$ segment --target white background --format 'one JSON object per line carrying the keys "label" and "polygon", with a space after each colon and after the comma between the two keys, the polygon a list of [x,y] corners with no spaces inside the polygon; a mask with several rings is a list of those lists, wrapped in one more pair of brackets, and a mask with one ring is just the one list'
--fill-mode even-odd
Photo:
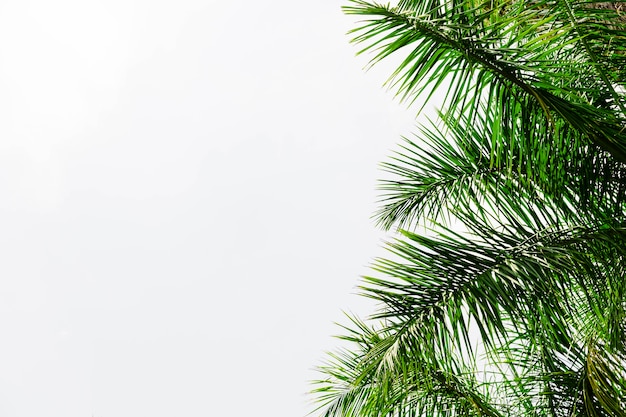
{"label": "white background", "polygon": [[330,336],[340,332],[333,322],[343,320],[341,310],[368,313],[370,303],[355,296],[357,282],[373,258],[383,253],[371,216],[376,207],[376,180],[384,176],[377,166],[413,128],[414,116],[381,87],[390,67],[363,72],[366,58],[356,57],[345,33],[355,22],[341,13],[339,1],[216,2],[211,0],[38,0],[0,1],[0,417],[106,417],[225,416],[298,417],[310,410],[307,381],[317,376],[312,370],[337,342]]}

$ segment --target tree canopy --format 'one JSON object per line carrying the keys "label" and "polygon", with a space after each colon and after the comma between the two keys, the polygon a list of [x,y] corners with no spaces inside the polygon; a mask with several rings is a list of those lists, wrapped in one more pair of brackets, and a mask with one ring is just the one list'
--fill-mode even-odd
{"label": "tree canopy", "polygon": [[446,91],[437,120],[418,129],[383,166],[388,176],[381,183],[380,210],[374,215],[378,225],[396,235],[387,245],[389,256],[375,261],[372,276],[362,277],[362,294],[378,301],[381,308],[365,320],[353,316],[343,330],[344,347],[330,355],[313,390],[322,417],[446,416],[626,416],[626,2],[558,1],[400,0],[391,5],[354,0],[344,7],[344,12],[362,19],[351,34],[361,53],[370,53],[372,65],[393,55],[402,57],[387,84],[409,105],[423,106],[438,88]]}

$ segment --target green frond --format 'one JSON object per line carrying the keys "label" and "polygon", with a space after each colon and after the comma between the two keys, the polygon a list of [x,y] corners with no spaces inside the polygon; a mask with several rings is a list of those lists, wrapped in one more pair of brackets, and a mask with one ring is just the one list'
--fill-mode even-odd
{"label": "green frond", "polygon": [[[514,230],[510,225],[499,231],[483,226],[472,228],[478,234],[472,239],[449,230],[434,239],[403,231],[404,239],[391,243],[389,247],[397,261],[379,260],[374,268],[386,278],[366,277],[363,289],[370,296],[381,302],[381,311],[372,318],[382,326],[380,331],[368,330],[362,323],[345,338],[359,345],[358,352],[334,357],[335,365],[323,371],[336,381],[324,380],[324,384],[338,384],[344,389],[332,391],[327,385],[323,392],[329,402],[332,397],[331,416],[366,415],[401,415],[406,406],[414,410],[427,392],[431,399],[433,386],[442,387],[431,379],[443,372],[448,380],[460,376],[472,379],[475,363],[462,353],[473,351],[469,321],[477,326],[490,358],[494,363],[505,358],[510,368],[500,376],[501,389],[508,390],[509,397],[520,389],[519,378],[510,379],[510,370],[521,376],[526,368],[537,370],[522,377],[526,387],[534,380],[534,391],[523,394],[534,397],[533,404],[554,404],[571,409],[590,404],[585,398],[593,392],[593,403],[616,407],[605,384],[611,368],[597,366],[594,371],[604,379],[588,387],[589,362],[584,347],[592,339],[609,347],[614,341],[604,316],[602,295],[616,290],[621,291],[623,278],[618,280],[607,274],[617,258],[626,255],[626,229],[577,227],[572,229],[550,229],[537,234],[519,224]],[[458,404],[466,404],[467,397],[446,387]],[[485,400],[483,406],[495,415],[504,414],[491,402]],[[616,358],[624,354],[624,343],[615,345]],[[579,302],[593,300],[589,309],[580,309]],[[626,383],[625,379],[617,375],[611,386]],[[359,412],[346,412],[347,402]],[[519,398],[515,403],[524,404],[525,398]],[[479,398],[489,396],[481,391]]]}
{"label": "green frond", "polygon": [[447,371],[421,353],[423,349],[419,345],[401,346],[402,352],[395,355],[393,367],[386,363],[389,351],[394,345],[398,335],[391,329],[386,328],[381,330],[376,338],[377,343],[367,345],[359,344],[357,348],[349,351],[344,351],[342,355],[332,355],[330,365],[319,369],[327,378],[315,382],[317,387],[314,391],[323,405],[325,417],[352,416],[419,416],[423,415],[450,416],[462,415],[475,416],[504,416],[488,400],[488,394],[473,377],[474,373],[470,368],[465,369],[456,362],[454,372]]}
{"label": "green frond", "polygon": [[[626,118],[620,110],[623,100],[600,63],[589,59],[595,56],[590,47],[584,48],[590,35],[565,12],[571,8],[567,2],[532,2],[533,7],[484,10],[470,2],[445,2],[441,5],[431,4],[432,10],[411,11],[407,1],[398,7],[385,6],[358,0],[344,10],[348,13],[372,18],[353,31],[353,42],[367,44],[361,52],[374,51],[373,64],[393,54],[402,54],[406,57],[388,81],[403,99],[412,102],[418,98],[425,103],[435,89],[445,83],[449,88],[444,105],[450,114],[474,114],[479,108],[476,104],[494,102],[506,112],[519,116],[522,109],[529,114],[541,113],[551,125],[559,120],[582,135],[583,144],[594,144],[609,152],[617,161],[626,162]],[[626,47],[626,40],[611,31],[594,30],[593,35],[612,44],[611,50]],[[610,98],[618,108],[596,106],[595,101]],[[619,78],[620,69],[611,72],[613,79]],[[505,18],[498,16],[503,10],[509,15]],[[524,124],[522,117],[514,118]],[[621,54],[610,52],[611,57]]]}
{"label": "green frond", "polygon": [[408,229],[417,226],[417,220],[445,221],[456,215],[472,217],[485,221],[485,212],[495,213],[502,218],[515,218],[543,227],[568,221],[581,222],[582,218],[609,221],[623,211],[626,201],[626,180],[617,163],[601,149],[590,146],[584,148],[576,146],[576,137],[565,133],[556,137],[546,130],[543,136],[533,136],[513,126],[508,126],[503,117],[487,108],[481,111],[479,126],[490,126],[480,131],[467,116],[460,115],[457,120],[440,114],[443,125],[420,129],[419,141],[406,139],[400,151],[390,161],[383,164],[384,170],[393,175],[392,179],[382,181],[381,208],[376,215],[378,224],[388,230],[394,227]]}

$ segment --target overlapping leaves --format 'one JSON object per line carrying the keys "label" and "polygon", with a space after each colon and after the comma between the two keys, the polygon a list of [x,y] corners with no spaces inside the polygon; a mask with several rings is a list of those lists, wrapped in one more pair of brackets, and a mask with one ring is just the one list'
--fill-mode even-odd
{"label": "overlapping leaves", "polygon": [[[398,227],[399,237],[388,244],[389,256],[374,263],[375,275],[363,278],[362,292],[380,302],[380,310],[366,323],[354,318],[343,339],[352,346],[332,355],[315,390],[324,417],[443,416],[603,416],[626,415],[626,84],[626,5],[591,1],[545,0],[519,1],[401,0],[394,6],[355,0],[344,11],[366,18],[353,33],[354,41],[365,45],[363,52],[374,52],[373,64],[393,54],[404,57],[388,84],[407,102],[432,100],[435,88],[447,88],[439,121],[423,128],[383,168],[393,176],[385,181],[377,222],[388,231]],[[431,236],[418,227],[429,226]]]}

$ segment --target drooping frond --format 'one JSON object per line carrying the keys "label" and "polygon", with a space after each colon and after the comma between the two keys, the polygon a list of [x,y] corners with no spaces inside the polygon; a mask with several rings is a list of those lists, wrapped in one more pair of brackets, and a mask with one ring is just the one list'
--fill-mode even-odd
{"label": "drooping frond", "polygon": [[[343,338],[352,342],[356,348],[333,354],[330,361],[319,369],[327,378],[315,382],[323,417],[356,417],[403,416],[416,417],[424,415],[443,416],[482,416],[505,417],[490,402],[489,393],[484,391],[475,377],[475,370],[464,366],[460,357],[455,361],[448,361],[455,368],[446,370],[424,352],[427,347],[415,344],[413,339],[406,339],[406,344],[397,345],[398,334],[390,329],[365,329],[366,325],[353,318],[356,328],[346,328],[347,333]],[[395,356],[391,364],[389,356],[395,346],[403,351]],[[447,351],[448,359],[453,356],[453,351]]]}
{"label": "drooping frond", "polygon": [[[546,225],[559,223],[563,218],[576,220],[582,217],[610,220],[623,211],[626,200],[626,179],[619,163],[607,156],[605,151],[593,146],[582,147],[570,146],[577,141],[564,133],[557,139],[546,130],[545,137],[528,136],[490,109],[484,108],[479,116],[481,122],[473,124],[468,116],[461,115],[455,120],[441,114],[444,125],[421,129],[415,140],[405,140],[405,144],[391,161],[383,164],[383,168],[393,175],[393,179],[383,181],[381,188],[384,192],[377,218],[380,225],[388,230],[393,226],[406,229],[416,226],[416,219],[438,221],[458,212],[468,215],[472,213],[479,217],[485,210],[502,216],[523,219],[542,216]],[[477,126],[488,126],[481,130]]]}
{"label": "drooping frond", "polygon": [[[576,6],[565,1],[502,2],[401,2],[396,8],[359,0],[344,8],[347,13],[371,18],[354,30],[354,42],[367,44],[361,52],[374,51],[373,64],[391,55],[401,53],[406,56],[388,82],[404,100],[427,100],[436,88],[445,85],[449,89],[443,106],[452,114],[474,114],[484,102],[500,108],[505,117],[523,124],[523,129],[532,131],[538,127],[533,125],[534,117],[529,120],[523,115],[540,114],[549,122],[561,121],[582,135],[580,146],[594,144],[609,152],[617,161],[626,162],[626,117],[623,111],[624,94],[620,92],[619,84],[624,82],[624,57],[622,53],[626,46],[626,38],[623,27],[618,30],[598,26],[592,15],[600,13],[578,2]],[[601,53],[611,67],[603,68],[604,61],[594,60]],[[577,17],[586,12],[591,18]],[[602,43],[605,50],[596,51]]]}
{"label": "drooping frond", "polygon": [[[572,408],[582,405],[599,409],[623,407],[616,392],[626,393],[626,379],[619,371],[595,358],[589,346],[603,346],[611,357],[621,358],[625,351],[622,329],[612,328],[605,316],[607,305],[602,301],[604,294],[622,290],[624,274],[617,279],[606,272],[617,272],[611,266],[626,255],[626,229],[580,227],[566,230],[546,230],[536,234],[521,225],[515,229],[507,226],[503,231],[484,228],[475,239],[468,239],[450,230],[433,239],[404,231],[403,238],[389,245],[396,260],[380,259],[374,267],[385,277],[366,277],[363,287],[365,293],[381,302],[381,311],[375,315],[383,327],[378,331],[363,331],[364,324],[345,338],[360,345],[357,351],[347,351],[324,371],[330,378],[320,382],[327,404],[334,404],[326,416],[377,415],[384,416],[405,415],[405,408],[415,410],[417,398],[432,398],[434,387],[441,388],[442,381],[433,382],[437,376],[453,383],[446,388],[457,408],[471,397],[487,415],[512,415],[512,404]],[[477,363],[470,353],[476,348],[471,331],[472,325],[478,329],[489,359],[494,366],[505,362],[507,371],[499,375],[498,385],[477,383],[475,367]],[[529,390],[520,397],[520,379]],[[591,300],[585,309],[579,308],[582,300]],[[495,399],[504,392],[506,400],[501,403]],[[595,371],[590,375],[590,359]]]}

